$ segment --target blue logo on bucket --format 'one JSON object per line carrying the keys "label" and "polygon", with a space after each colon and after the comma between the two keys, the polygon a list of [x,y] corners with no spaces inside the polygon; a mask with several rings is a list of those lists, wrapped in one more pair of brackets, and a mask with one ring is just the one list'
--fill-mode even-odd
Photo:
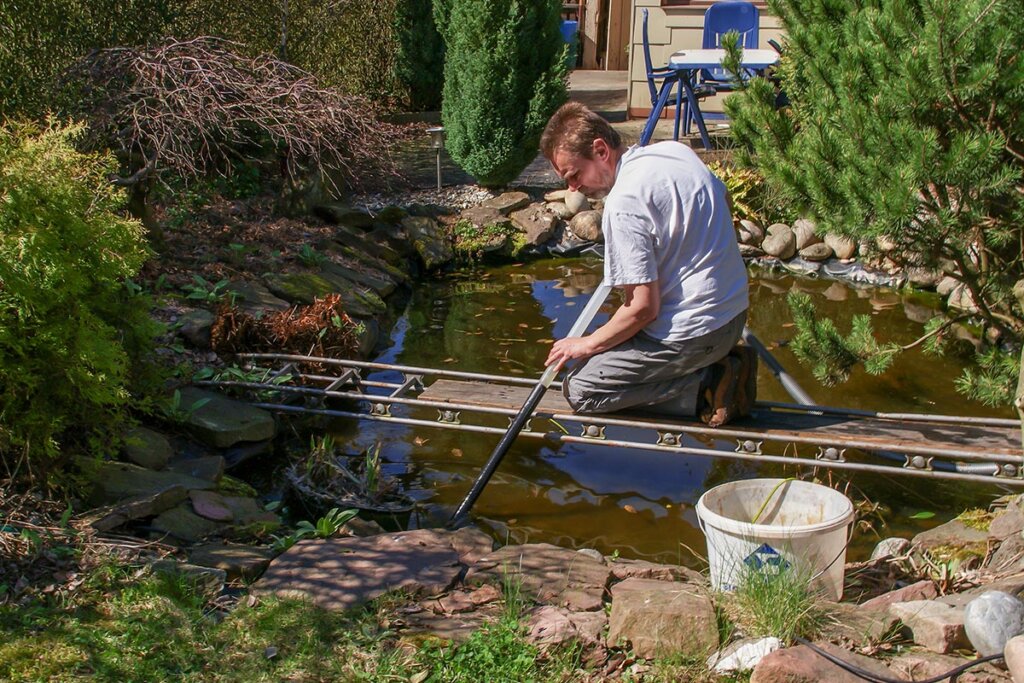
{"label": "blue logo on bucket", "polygon": [[766,567],[770,567],[776,570],[785,570],[790,567],[790,563],[773,548],[767,544],[762,544],[743,560],[744,564],[755,570],[760,570]]}

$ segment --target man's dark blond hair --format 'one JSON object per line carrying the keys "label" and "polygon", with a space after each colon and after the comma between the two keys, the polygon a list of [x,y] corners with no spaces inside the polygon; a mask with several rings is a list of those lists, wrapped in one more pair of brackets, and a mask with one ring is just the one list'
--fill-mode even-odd
{"label": "man's dark blond hair", "polygon": [[540,148],[547,160],[552,160],[556,151],[563,150],[571,154],[588,159],[592,158],[593,142],[598,139],[603,139],[613,150],[621,145],[621,138],[608,121],[581,103],[571,101],[560,107],[552,116],[546,126],[540,141]]}

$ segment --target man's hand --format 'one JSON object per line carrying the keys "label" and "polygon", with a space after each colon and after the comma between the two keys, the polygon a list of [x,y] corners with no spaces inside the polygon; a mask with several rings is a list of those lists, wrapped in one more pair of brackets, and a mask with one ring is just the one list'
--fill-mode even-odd
{"label": "man's hand", "polygon": [[591,338],[587,337],[570,337],[559,340],[554,343],[545,362],[545,366],[555,365],[558,370],[569,360],[584,359],[594,355],[596,349],[592,343]]}

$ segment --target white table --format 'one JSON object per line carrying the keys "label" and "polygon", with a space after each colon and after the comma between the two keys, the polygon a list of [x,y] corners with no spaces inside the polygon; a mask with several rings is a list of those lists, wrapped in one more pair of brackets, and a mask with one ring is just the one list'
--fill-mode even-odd
{"label": "white table", "polygon": [[[678,81],[699,131],[705,148],[710,148],[710,141],[702,114],[692,86],[697,73],[703,69],[716,69],[721,68],[726,55],[725,49],[687,49],[672,53],[667,66],[677,72],[677,79],[667,79],[662,83],[658,98],[641,135],[640,144],[645,145],[649,142],[676,80]],[[766,69],[779,61],[779,52],[767,49],[742,50],[741,68],[757,71]]]}

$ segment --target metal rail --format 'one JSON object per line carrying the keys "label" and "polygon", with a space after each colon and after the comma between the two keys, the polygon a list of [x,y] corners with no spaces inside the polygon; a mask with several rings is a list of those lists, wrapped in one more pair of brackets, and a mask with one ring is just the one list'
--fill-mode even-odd
{"label": "metal rail", "polygon": [[[537,409],[530,420],[546,419],[562,430],[562,422],[577,426],[580,435],[533,429],[528,421],[522,433],[524,437],[558,443],[586,444],[738,460],[894,474],[1024,487],[1024,459],[1021,455],[966,448],[954,443],[942,446],[901,443],[888,444],[850,434],[785,431],[743,426],[711,428],[699,423],[607,415],[587,415]],[[512,419],[517,413],[515,409],[417,397],[426,389],[425,378],[479,381],[522,387],[533,387],[535,380],[417,367],[279,354],[241,354],[248,361],[277,361],[278,367],[257,367],[252,369],[268,379],[261,381],[205,381],[196,384],[248,390],[258,396],[253,405],[275,411],[359,419],[422,427],[433,427],[502,436],[508,428],[470,422],[470,416],[484,420],[502,416]],[[1018,426],[1014,420],[895,413],[765,402],[757,404],[758,414],[770,423],[771,416],[798,413],[843,417],[853,421],[871,419],[893,423],[950,425],[955,422],[976,427],[1008,428]],[[945,471],[939,469],[954,460],[992,463],[992,473]],[[764,451],[765,442],[789,446],[809,445],[818,447],[814,456],[788,455],[788,448],[780,455]],[[876,464],[868,453],[887,448],[905,453],[903,464]],[[694,447],[684,444],[685,436],[736,441],[732,451],[715,446]],[[299,365],[310,363],[338,367],[339,375],[302,372]],[[401,382],[363,378],[363,372],[400,372]],[[406,413],[420,409],[435,409],[438,414],[435,422]],[[328,401],[349,401],[353,409],[338,409],[326,406]],[[865,452],[855,462],[847,449]],[[626,430],[641,431],[641,438]],[[609,428],[616,432],[606,437]]]}

